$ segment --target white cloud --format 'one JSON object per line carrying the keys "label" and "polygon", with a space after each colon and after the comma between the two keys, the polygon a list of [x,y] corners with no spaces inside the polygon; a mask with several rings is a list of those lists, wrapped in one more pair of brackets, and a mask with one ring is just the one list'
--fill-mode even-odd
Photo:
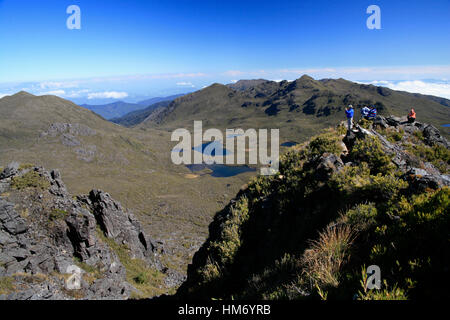
{"label": "white cloud", "polygon": [[43,92],[36,94],[39,95],[52,95],[61,96],[65,96],[65,94],[66,94],[64,90],[55,90],[51,91]]}
{"label": "white cloud", "polygon": [[91,91],[88,89],[81,89],[83,90],[78,90],[76,91],[72,90],[71,92],[66,94],[66,97],[71,98],[78,98],[83,96],[87,93]]}
{"label": "white cloud", "polygon": [[396,81],[392,81],[380,80],[376,81],[364,82],[366,83],[375,85],[380,86],[384,86],[390,88],[394,90],[405,91],[413,93],[418,93],[442,97],[450,99],[450,82],[439,83],[427,81],[418,80]]}
{"label": "white cloud", "polygon": [[307,74],[316,78],[345,78],[350,80],[363,79],[373,80],[378,79],[394,80],[399,79],[424,79],[431,78],[435,79],[440,78],[446,78],[450,73],[450,65],[446,65],[442,66],[420,66],[376,67],[348,67],[326,68],[285,69],[272,72],[280,77],[288,77],[294,75],[298,77],[304,74]]}
{"label": "white cloud", "polygon": [[53,88],[59,89],[74,88],[78,87],[78,82],[74,81],[43,81],[45,82],[40,82],[39,85],[41,89],[55,89]]}
{"label": "white cloud", "polygon": [[88,94],[88,99],[120,99],[128,97],[128,93],[124,92],[106,91],[105,92],[101,92],[91,93]]}
{"label": "white cloud", "polygon": [[0,99],[6,96],[9,96],[11,94],[6,94],[0,93]]}
{"label": "white cloud", "polygon": [[190,82],[177,82],[176,85],[179,86],[183,86],[192,87],[192,88],[196,86],[194,85]]}
{"label": "white cloud", "polygon": [[231,80],[231,83],[235,83],[239,81],[238,80]]}

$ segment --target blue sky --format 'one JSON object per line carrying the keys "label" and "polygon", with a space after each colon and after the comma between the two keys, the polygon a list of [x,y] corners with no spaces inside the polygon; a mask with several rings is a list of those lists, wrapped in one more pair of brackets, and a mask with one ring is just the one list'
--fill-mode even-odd
{"label": "blue sky", "polygon": [[[171,94],[196,90],[215,82],[228,83],[242,78],[294,79],[306,73],[316,78],[329,77],[343,77],[351,80],[388,81],[390,85],[398,85],[401,79],[413,85],[412,89],[421,90],[420,81],[434,88],[439,95],[450,95],[450,0],[416,1],[332,1],[314,0],[281,1],[247,0],[207,1],[69,0],[0,0],[0,95],[8,94],[20,88],[39,94],[49,92],[76,99],[137,99],[144,96]],[[365,26],[368,15],[365,8],[376,3],[381,9],[381,30],[370,30]],[[81,30],[68,30],[66,7],[75,4],[81,8]]]}

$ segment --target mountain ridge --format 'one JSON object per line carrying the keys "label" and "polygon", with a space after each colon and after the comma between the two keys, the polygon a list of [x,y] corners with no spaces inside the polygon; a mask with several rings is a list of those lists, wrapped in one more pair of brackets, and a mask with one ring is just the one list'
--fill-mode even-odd
{"label": "mountain ridge", "polygon": [[[205,127],[213,127],[221,129],[233,127],[254,128],[280,128],[283,139],[288,140],[300,141],[306,139],[310,134],[337,124],[344,118],[343,109],[350,104],[354,105],[356,111],[355,116],[359,117],[359,109],[365,105],[375,105],[381,115],[393,114],[397,116],[407,115],[411,108],[415,109],[419,119],[437,126],[448,123],[450,116],[450,111],[447,107],[450,103],[448,99],[398,91],[383,87],[352,82],[344,79],[329,79],[315,80],[309,76],[305,75],[294,81],[282,81],[278,82],[261,79],[255,80],[243,80],[233,89],[234,84],[226,85],[216,84],[174,100],[166,109],[136,125],[141,128],[158,128],[166,130],[172,130],[182,127],[192,127],[193,120],[203,120]],[[450,130],[443,129],[444,135],[449,136]]]}

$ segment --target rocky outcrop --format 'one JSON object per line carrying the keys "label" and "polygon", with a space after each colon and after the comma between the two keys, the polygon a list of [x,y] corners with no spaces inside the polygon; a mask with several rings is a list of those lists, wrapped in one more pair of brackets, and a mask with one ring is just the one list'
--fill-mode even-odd
{"label": "rocky outcrop", "polygon": [[73,136],[91,136],[96,135],[96,130],[93,129],[85,125],[77,123],[72,124],[70,123],[54,123],[50,125],[49,129],[41,133],[40,136],[43,137],[47,136],[54,137],[61,135],[67,134]]}
{"label": "rocky outcrop", "polygon": [[157,257],[157,253],[160,249],[156,242],[144,233],[140,224],[133,214],[125,211],[119,203],[113,200],[109,194],[99,190],[92,190],[87,197],[81,198],[91,209],[99,226],[106,236],[118,243],[126,245],[130,251],[131,258],[136,258],[148,261],[151,265],[161,271],[163,267]]}
{"label": "rocky outcrop", "polygon": [[[109,240],[128,250],[129,259],[141,259],[151,268],[166,272],[168,269],[163,266],[159,259],[162,250],[143,230],[137,219],[130,213],[125,210],[105,192],[98,190],[91,191],[89,195],[73,198],[67,191],[59,172],[55,170],[50,172],[38,167],[23,169],[14,163],[9,165],[3,170],[0,180],[4,193],[0,195],[0,277],[8,279],[12,284],[6,293],[0,294],[0,299],[125,299],[138,290],[127,282],[126,270],[120,259],[119,254],[109,245]],[[29,187],[18,189],[15,184],[21,181],[29,183]],[[176,277],[169,276],[167,281],[171,284]]]}
{"label": "rocky outcrop", "polygon": [[42,139],[54,138],[58,138],[62,145],[72,148],[78,159],[87,162],[93,161],[97,153],[97,149],[96,145],[84,145],[82,137],[90,136],[94,136],[98,133],[93,129],[85,125],[77,123],[53,123],[47,130],[40,133],[39,138]]}
{"label": "rocky outcrop", "polygon": [[344,165],[343,161],[339,157],[334,154],[330,153],[326,153],[322,155],[323,156],[319,159],[319,163],[317,166],[315,171],[316,175],[316,179],[319,181],[323,181],[328,180],[329,177],[334,173],[339,171]]}
{"label": "rocky outcrop", "polygon": [[423,129],[423,134],[425,141],[428,145],[433,145],[438,144],[442,145],[447,148],[449,147],[449,144],[447,140],[440,134],[439,130],[432,125],[426,125]]}

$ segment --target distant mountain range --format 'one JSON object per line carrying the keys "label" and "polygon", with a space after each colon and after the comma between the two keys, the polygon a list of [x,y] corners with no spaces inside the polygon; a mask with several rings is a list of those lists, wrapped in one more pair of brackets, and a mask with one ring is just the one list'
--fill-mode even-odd
{"label": "distant mountain range", "polygon": [[131,127],[138,124],[144,122],[152,113],[153,115],[156,110],[160,111],[165,108],[168,107],[172,100],[165,101],[157,102],[152,104],[146,108],[130,112],[120,117],[110,119],[110,121],[121,125],[127,127]]}
{"label": "distant mountain range", "polygon": [[182,96],[184,94],[175,95],[164,97],[156,97],[137,102],[138,103],[130,103],[122,101],[118,101],[111,103],[100,105],[96,105],[82,104],[81,106],[88,109],[93,111],[108,120],[124,116],[126,114],[163,101],[171,101],[178,97]]}
{"label": "distant mountain range", "polygon": [[[356,83],[342,79],[329,79],[315,80],[309,76],[305,75],[294,81],[243,80],[227,85],[215,84],[203,89],[178,98],[173,101],[165,108],[157,108],[139,119],[143,122],[132,124],[142,128],[163,128],[167,130],[184,127],[192,127],[194,120],[203,120],[204,127],[227,128],[280,128],[280,133],[283,138],[296,141],[303,140],[322,129],[335,125],[345,118],[344,107],[351,104],[356,108],[355,117],[360,118],[359,108],[366,105],[376,105],[379,114],[387,115],[391,114],[401,116],[406,115],[411,108],[415,109],[419,120],[439,126],[449,123],[450,115],[450,100],[443,98],[392,90],[384,87]],[[442,129],[445,135],[449,134],[448,129]]]}

